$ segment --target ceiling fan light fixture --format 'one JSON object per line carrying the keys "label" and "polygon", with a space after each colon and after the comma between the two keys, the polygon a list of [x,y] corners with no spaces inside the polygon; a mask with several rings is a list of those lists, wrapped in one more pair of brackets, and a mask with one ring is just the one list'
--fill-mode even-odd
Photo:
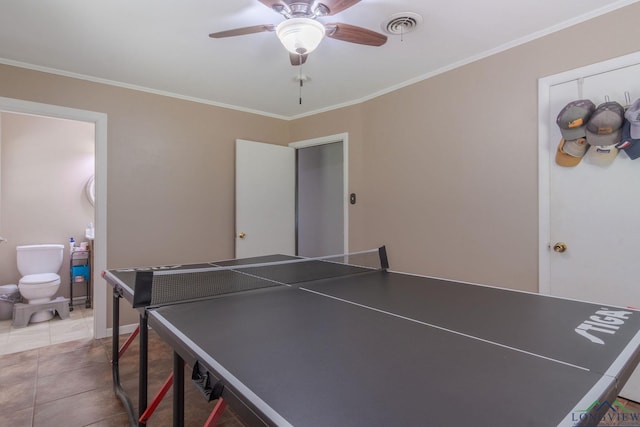
{"label": "ceiling fan light fixture", "polygon": [[276,33],[283,46],[290,52],[294,54],[308,54],[317,48],[325,34],[325,29],[324,25],[314,19],[306,18],[293,18],[281,22],[276,28]]}

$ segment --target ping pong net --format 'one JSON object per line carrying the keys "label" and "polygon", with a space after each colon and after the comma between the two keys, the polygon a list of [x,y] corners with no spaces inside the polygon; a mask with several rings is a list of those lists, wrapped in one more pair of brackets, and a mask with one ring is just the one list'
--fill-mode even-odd
{"label": "ping pong net", "polygon": [[266,257],[252,258],[211,263],[210,267],[198,268],[177,268],[136,272],[133,307],[156,307],[210,298],[232,293],[242,292],[277,286],[292,286],[307,282],[359,274],[388,269],[388,264],[385,246],[375,249],[345,254],[313,258],[304,258],[280,255],[265,258],[279,260],[268,262],[258,262]]}

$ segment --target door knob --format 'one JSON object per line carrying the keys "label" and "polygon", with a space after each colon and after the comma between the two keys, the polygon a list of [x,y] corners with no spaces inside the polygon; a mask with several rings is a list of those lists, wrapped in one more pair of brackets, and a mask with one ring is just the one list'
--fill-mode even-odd
{"label": "door knob", "polygon": [[553,249],[554,251],[558,253],[562,253],[566,251],[567,250],[567,246],[566,243],[562,242],[558,242],[554,244]]}
{"label": "door knob", "polygon": [[243,232],[240,232],[238,235],[238,236],[240,239],[244,239],[246,236],[247,235]]}

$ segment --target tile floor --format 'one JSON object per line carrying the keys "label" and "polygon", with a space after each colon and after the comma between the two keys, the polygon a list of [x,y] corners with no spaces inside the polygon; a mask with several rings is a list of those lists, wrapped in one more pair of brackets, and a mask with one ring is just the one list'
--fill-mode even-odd
{"label": "tile floor", "polygon": [[[99,340],[83,339],[0,356],[0,426],[15,427],[79,427],[83,426],[100,427],[128,427],[128,420],[123,406],[113,391],[111,367],[111,338]],[[173,356],[171,349],[151,330],[149,336],[149,392],[150,400],[172,370]],[[202,426],[216,403],[207,402],[201,396],[200,392],[185,381],[185,426]],[[138,356],[136,339],[120,361],[121,384],[135,403],[137,397],[137,376]],[[172,425],[172,393],[170,390],[147,424],[151,427]],[[217,425],[221,427],[244,427],[228,406]],[[189,368],[185,368],[185,372],[190,372]]]}
{"label": "tile floor", "polygon": [[11,320],[6,320],[0,321],[0,355],[4,355],[66,342],[81,339],[93,338],[93,310],[82,305],[76,305],[70,315],[69,319],[61,319],[57,315],[51,320],[47,322],[31,323],[26,327],[22,328],[13,328]]}
{"label": "tile floor", "polygon": [[[43,346],[0,356],[0,426],[23,427],[127,427],[128,421],[124,408],[113,392],[111,369],[111,338],[97,340],[86,337],[77,340]],[[172,350],[151,330],[149,336],[149,400],[156,393],[172,369]],[[185,426],[202,426],[216,402],[205,402],[196,388],[185,384],[185,401],[189,403],[185,409]],[[122,385],[134,402],[137,398],[138,345],[137,338],[120,360],[120,373]],[[172,392],[169,391],[151,419],[146,424],[151,427],[172,425]],[[218,424],[221,427],[244,427],[228,406]],[[621,404],[634,413],[640,413],[640,404],[622,399]],[[67,323],[90,318],[90,311],[82,313],[79,309],[72,319],[67,319]],[[598,426],[619,425],[613,412],[611,417],[605,419]],[[58,326],[52,327],[57,321],[51,321],[48,329],[43,324],[42,329],[48,330],[51,341]],[[65,335],[72,336],[73,330]],[[191,372],[187,366],[184,372]]]}

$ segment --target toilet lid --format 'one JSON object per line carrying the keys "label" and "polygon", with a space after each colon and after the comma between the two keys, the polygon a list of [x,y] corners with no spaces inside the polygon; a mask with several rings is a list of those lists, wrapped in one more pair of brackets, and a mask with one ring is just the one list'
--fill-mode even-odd
{"label": "toilet lid", "polygon": [[19,283],[23,285],[36,284],[42,284],[57,281],[60,279],[60,276],[54,273],[43,273],[41,274],[37,274],[29,275],[25,276],[20,279]]}

